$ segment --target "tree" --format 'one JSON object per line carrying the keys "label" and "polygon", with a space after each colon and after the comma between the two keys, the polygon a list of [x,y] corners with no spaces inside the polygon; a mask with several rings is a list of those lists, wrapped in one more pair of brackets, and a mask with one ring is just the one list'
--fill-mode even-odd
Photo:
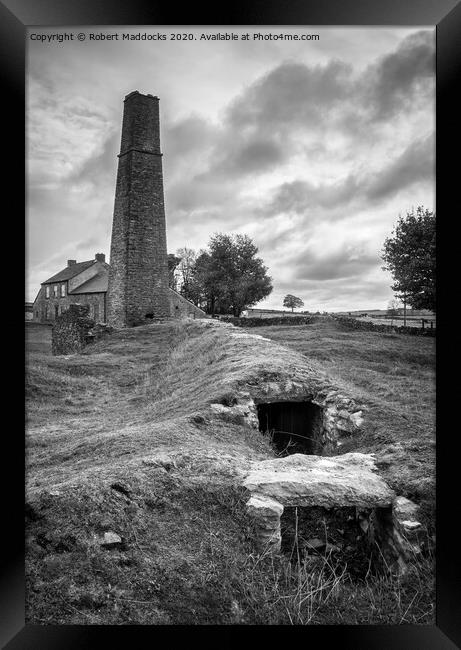
{"label": "tree", "polygon": [[391,327],[393,324],[393,319],[398,315],[398,311],[400,306],[400,302],[398,299],[394,298],[394,299],[390,300],[388,304],[387,314],[391,319]]}
{"label": "tree", "polygon": [[284,299],[283,302],[283,306],[286,307],[291,308],[291,309],[293,313],[294,308],[299,308],[305,305],[304,304],[304,303],[300,298],[290,294],[287,294]]}
{"label": "tree", "polygon": [[176,251],[176,255],[180,260],[177,269],[177,273],[178,277],[177,281],[180,294],[198,306],[197,303],[198,297],[194,279],[195,264],[197,259],[197,254],[195,250],[184,246]]}
{"label": "tree", "polygon": [[168,261],[168,265],[169,287],[174,290],[178,289],[177,288],[177,280],[175,271],[177,267],[180,262],[180,258],[172,254],[168,254],[167,261]]}
{"label": "tree", "polygon": [[436,264],[435,255],[436,233],[436,215],[419,205],[416,211],[407,212],[406,218],[400,216],[391,237],[385,240],[382,254],[382,258],[386,265],[382,268],[390,271],[394,280],[392,288],[404,303],[404,309],[407,304],[416,309],[423,309],[436,310]]}
{"label": "tree", "polygon": [[273,287],[271,280],[261,258],[256,257],[258,249],[247,235],[231,235],[219,233],[211,237],[207,251],[202,251],[197,258],[194,268],[193,278],[197,286],[200,287],[206,300],[207,310],[210,314],[232,312],[234,316],[239,316],[242,310],[255,304],[271,293]]}

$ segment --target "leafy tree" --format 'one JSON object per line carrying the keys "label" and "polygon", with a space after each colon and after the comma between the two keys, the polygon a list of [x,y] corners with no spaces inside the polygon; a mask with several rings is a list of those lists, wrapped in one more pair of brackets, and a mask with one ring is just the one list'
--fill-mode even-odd
{"label": "leafy tree", "polygon": [[304,304],[304,303],[300,298],[290,294],[287,294],[284,299],[283,302],[283,306],[286,307],[291,308],[291,309],[293,313],[294,308],[299,308],[305,305]]}
{"label": "leafy tree", "polygon": [[271,280],[261,258],[256,257],[258,249],[247,235],[231,235],[219,233],[211,237],[207,251],[202,251],[196,260],[193,276],[197,286],[201,288],[206,301],[207,311],[212,314],[232,312],[234,316],[239,316],[242,310],[255,304],[271,293],[273,287]]}
{"label": "leafy tree", "polygon": [[390,271],[394,280],[392,288],[403,301],[406,307],[406,303],[416,309],[429,309],[435,311],[436,307],[436,260],[435,255],[436,233],[436,219],[435,214],[420,206],[415,211],[408,212],[406,217],[400,217],[391,237],[385,239],[382,258],[386,265],[382,268]]}

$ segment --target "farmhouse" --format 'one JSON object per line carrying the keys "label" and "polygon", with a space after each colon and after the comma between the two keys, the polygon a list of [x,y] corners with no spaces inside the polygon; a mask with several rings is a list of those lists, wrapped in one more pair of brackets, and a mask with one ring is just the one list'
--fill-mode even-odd
{"label": "farmhouse", "polygon": [[33,311],[34,320],[41,322],[48,322],[53,321],[73,303],[89,305],[91,318],[98,322],[106,322],[106,301],[108,286],[109,265],[105,261],[105,255],[101,253],[96,253],[94,259],[88,261],[78,262],[74,260],[68,260],[66,267],[42,283],[38,294],[34,302]]}

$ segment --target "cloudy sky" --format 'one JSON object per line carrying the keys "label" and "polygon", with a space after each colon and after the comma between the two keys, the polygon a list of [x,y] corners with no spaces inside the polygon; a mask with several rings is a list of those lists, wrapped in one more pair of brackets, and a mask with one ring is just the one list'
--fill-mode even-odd
{"label": "cloudy sky", "polygon": [[[103,251],[109,257],[114,193],[124,96],[134,90],[159,96],[160,102],[168,249],[170,253],[181,247],[204,248],[214,232],[247,233],[254,240],[273,280],[274,292],[257,306],[279,309],[287,292],[302,297],[307,309],[329,310],[385,308],[392,297],[390,276],[381,269],[380,252],[399,215],[419,205],[434,210],[435,30],[424,28],[200,28],[94,28],[60,29],[58,33],[87,33],[84,42],[28,42],[28,93],[27,300],[33,300],[42,282],[65,266],[68,258],[84,261]],[[175,31],[194,33],[196,41],[89,41],[89,33],[167,33]],[[319,41],[253,41],[253,31],[265,34],[319,34]],[[249,41],[202,41],[201,33],[249,33]],[[29,28],[29,34],[55,35],[57,29]]]}

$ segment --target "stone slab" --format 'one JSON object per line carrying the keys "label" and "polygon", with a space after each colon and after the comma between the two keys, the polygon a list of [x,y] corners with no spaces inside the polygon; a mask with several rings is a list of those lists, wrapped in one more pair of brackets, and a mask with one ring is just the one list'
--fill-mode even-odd
{"label": "stone slab", "polygon": [[326,457],[312,455],[296,454],[287,457],[264,461],[256,464],[243,483],[253,496],[264,496],[274,500],[285,506],[299,506],[333,508],[354,506],[363,508],[386,507],[391,505],[394,498],[394,493],[376,472],[373,454],[349,453],[340,456]]}

